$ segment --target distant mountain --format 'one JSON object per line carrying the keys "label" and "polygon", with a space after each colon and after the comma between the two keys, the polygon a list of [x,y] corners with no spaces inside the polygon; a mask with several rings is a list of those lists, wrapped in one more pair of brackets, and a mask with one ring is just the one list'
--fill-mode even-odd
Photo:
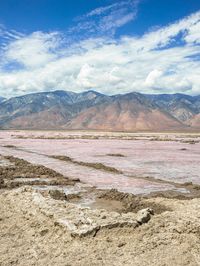
{"label": "distant mountain", "polygon": [[186,126],[182,124],[182,123],[165,111],[161,110],[156,104],[145,96],[141,94],[135,93],[130,93],[130,94],[114,96],[112,97],[111,101],[97,105],[83,111],[77,116],[73,119],[67,123],[66,128],[75,129],[90,129],[109,130],[124,131],[147,130],[167,130],[181,128],[185,128]]}
{"label": "distant mountain", "polygon": [[152,131],[200,129],[200,96],[192,96],[181,94],[170,94],[150,95],[132,92],[127,94],[108,96],[91,90],[83,93],[78,93],[63,91],[59,91],[36,93],[13,98],[0,102],[0,127],[4,129],[8,128],[19,129],[87,129],[125,131],[131,131],[148,130]]}
{"label": "distant mountain", "polygon": [[15,97],[1,103],[0,104],[0,127],[5,128],[24,128],[28,129],[35,128],[56,128],[61,126],[78,114],[83,110],[90,107],[103,101],[105,102],[108,97],[99,93],[93,91],[89,91],[79,94],[71,92],[59,91],[55,91],[53,92],[47,92],[31,94],[26,95],[19,97]]}
{"label": "distant mountain", "polygon": [[164,94],[160,94],[162,95],[146,95],[154,102],[156,102],[159,107],[165,110],[182,122],[186,122],[188,121],[195,116],[195,115],[200,113],[200,96],[192,96],[181,94],[174,94],[170,95]]}

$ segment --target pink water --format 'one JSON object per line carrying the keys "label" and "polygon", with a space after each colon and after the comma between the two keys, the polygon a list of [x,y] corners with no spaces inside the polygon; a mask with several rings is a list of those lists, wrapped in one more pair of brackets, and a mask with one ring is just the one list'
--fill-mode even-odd
{"label": "pink water", "polygon": [[[41,164],[57,171],[71,178],[78,177],[84,182],[102,188],[110,188],[114,187],[123,191],[135,193],[147,193],[160,190],[175,189],[172,185],[162,183],[152,182],[142,179],[142,177],[150,177],[182,183],[189,181],[200,184],[200,142],[193,145],[176,141],[150,141],[145,135],[141,135],[139,139],[135,140],[125,140],[118,137],[107,139],[103,138],[94,140],[88,139],[80,139],[81,133],[76,133],[77,139],[35,139],[36,136],[44,136],[48,137],[57,136],[61,138],[74,134],[70,132],[24,132],[2,131],[0,134],[0,154],[5,155],[11,155],[23,158],[33,163]],[[47,155],[65,155],[79,161],[90,162],[99,162],[116,168],[122,171],[123,175],[109,173],[57,160],[47,157]],[[111,153],[120,153],[126,157],[112,157],[107,155]],[[14,145],[22,150],[19,150],[2,147],[6,145]],[[17,135],[29,136],[35,138],[22,139],[17,138]],[[173,139],[178,139],[176,135],[172,135]],[[186,148],[186,150],[181,149]]]}

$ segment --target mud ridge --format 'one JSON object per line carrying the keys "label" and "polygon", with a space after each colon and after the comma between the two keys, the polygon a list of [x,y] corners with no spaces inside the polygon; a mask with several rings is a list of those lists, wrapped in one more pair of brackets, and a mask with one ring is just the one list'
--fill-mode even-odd
{"label": "mud ridge", "polygon": [[[11,165],[4,167],[0,166],[0,188],[12,188],[21,186],[25,184],[26,183],[26,185],[58,185],[73,185],[77,182],[79,182],[79,180],[72,180],[67,178],[51,169],[48,168],[41,165],[35,165],[28,162],[22,159],[17,158],[12,156],[5,156],[3,158],[9,161]],[[25,179],[26,181],[25,183],[24,181]]]}
{"label": "mud ridge", "polygon": [[75,160],[70,157],[66,156],[49,156],[49,157],[60,160],[73,163],[79,165],[88,167],[98,170],[102,170],[108,172],[119,174],[122,174],[123,172],[115,168],[108,166],[105,165],[101,163],[92,163],[88,162],[78,161]]}

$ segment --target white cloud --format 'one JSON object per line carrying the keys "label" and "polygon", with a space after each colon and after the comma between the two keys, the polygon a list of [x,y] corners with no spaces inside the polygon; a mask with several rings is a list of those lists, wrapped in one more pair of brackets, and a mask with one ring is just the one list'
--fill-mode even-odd
{"label": "white cloud", "polygon": [[[77,92],[86,90],[92,88],[103,93],[113,94],[134,91],[149,93],[166,93],[183,92],[193,94],[200,94],[200,60],[194,58],[199,55],[200,25],[200,11],[186,18],[160,29],[149,32],[140,37],[125,37],[118,41],[113,39],[105,38],[91,38],[75,44],[69,47],[64,45],[62,37],[59,33],[34,33],[30,35],[11,42],[3,52],[5,60],[0,71],[0,95],[5,96],[13,96],[32,92],[53,90],[57,89],[70,90]],[[6,70],[5,66],[16,61],[24,66],[23,68],[11,72]]]}
{"label": "white cloud", "polygon": [[90,88],[94,86],[93,85],[91,81],[90,82],[90,78],[92,75],[93,70],[87,63],[83,65],[80,70],[79,74],[77,76],[77,84],[78,84],[82,87],[86,88]]}
{"label": "white cloud", "polygon": [[156,70],[151,71],[148,75],[145,81],[145,85],[149,87],[153,87],[160,77],[162,76],[163,72],[159,70],[155,69]]}
{"label": "white cloud", "polygon": [[25,67],[29,67],[33,68],[42,66],[53,60],[57,57],[55,53],[54,55],[54,50],[58,47],[59,43],[58,33],[53,33],[45,34],[41,32],[36,32],[28,36],[18,39],[10,43],[7,48],[5,54],[6,59],[9,61],[15,61],[25,66]]}
{"label": "white cloud", "polygon": [[140,0],[125,0],[123,1],[117,1],[116,3],[109,5],[97,8],[91,11],[84,16],[82,17],[87,17],[98,16],[104,14],[109,11],[112,10],[110,11],[116,10],[120,10],[122,8],[129,8],[129,9],[137,7],[137,5],[142,1]]}
{"label": "white cloud", "polygon": [[10,30],[6,29],[6,27],[4,25],[0,24],[0,37],[4,39],[12,39],[10,40],[18,39],[25,36],[24,35],[24,34],[14,30]]}
{"label": "white cloud", "polygon": [[101,15],[111,9],[118,7],[118,6],[122,4],[118,3],[114,3],[116,4],[112,4],[107,6],[97,8],[91,11],[87,14],[83,17],[89,17]]}
{"label": "white cloud", "polygon": [[93,10],[87,14],[83,16],[79,17],[75,20],[78,24],[71,28],[67,33],[73,33],[77,32],[87,36],[88,34],[96,37],[104,35],[105,36],[114,36],[118,28],[122,27],[129,22],[135,19],[137,14],[137,8],[141,0],[125,0],[123,1],[118,1],[117,3],[97,8]]}

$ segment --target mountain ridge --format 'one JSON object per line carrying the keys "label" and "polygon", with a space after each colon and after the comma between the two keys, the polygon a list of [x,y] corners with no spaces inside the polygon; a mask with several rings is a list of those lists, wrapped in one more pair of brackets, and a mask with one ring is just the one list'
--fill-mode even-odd
{"label": "mountain ridge", "polygon": [[34,93],[2,100],[0,99],[0,128],[5,129],[86,129],[118,131],[157,130],[177,130],[200,129],[200,96],[192,96],[178,93],[174,94],[146,94],[134,92],[123,94],[118,94],[109,96],[93,90],[86,91],[81,93],[77,93],[69,91],[55,90],[56,91]]}

